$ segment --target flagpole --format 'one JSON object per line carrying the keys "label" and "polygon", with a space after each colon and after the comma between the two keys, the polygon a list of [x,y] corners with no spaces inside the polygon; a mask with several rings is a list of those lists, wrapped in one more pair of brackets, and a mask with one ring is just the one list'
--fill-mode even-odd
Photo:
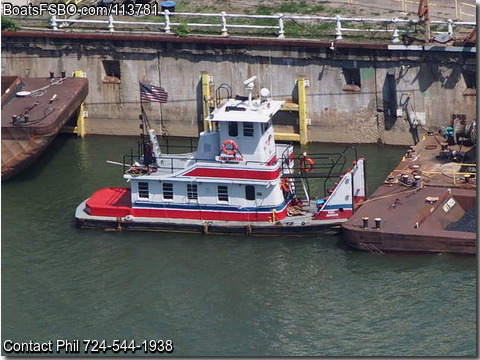
{"label": "flagpole", "polygon": [[[160,127],[162,132],[162,136],[168,135],[168,131],[166,131],[166,129],[163,123],[163,103],[160,103]],[[159,79],[159,85],[161,88],[161,79]]]}
{"label": "flagpole", "polygon": [[151,127],[150,126],[146,112],[143,106],[143,104],[141,92],[141,83],[139,80],[140,94],[140,101],[141,109],[142,125],[143,135],[145,135],[145,131],[149,131],[147,130]]}
{"label": "flagpole", "polygon": [[141,90],[141,83],[139,80],[139,93],[141,109],[141,115],[142,126],[141,124],[142,130],[142,135],[145,135],[145,131],[144,126],[145,128],[144,121],[144,111],[142,99]]}

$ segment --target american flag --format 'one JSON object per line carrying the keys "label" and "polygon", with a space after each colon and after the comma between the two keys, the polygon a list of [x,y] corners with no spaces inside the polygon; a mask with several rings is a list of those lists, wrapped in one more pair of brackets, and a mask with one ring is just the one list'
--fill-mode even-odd
{"label": "american flag", "polygon": [[156,102],[161,103],[166,103],[168,98],[168,93],[161,87],[145,84],[140,82],[140,97],[142,101]]}

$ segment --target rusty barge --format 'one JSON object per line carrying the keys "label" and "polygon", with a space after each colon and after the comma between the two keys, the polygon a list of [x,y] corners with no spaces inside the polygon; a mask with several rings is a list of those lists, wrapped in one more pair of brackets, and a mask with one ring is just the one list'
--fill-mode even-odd
{"label": "rusty barge", "polygon": [[350,219],[342,225],[344,237],[347,243],[354,248],[375,252],[425,252],[471,254],[476,254],[476,121],[462,128],[464,138],[452,139],[452,135],[430,132],[415,146],[411,147],[398,165],[387,177],[382,185],[361,205]]}
{"label": "rusty barge", "polygon": [[40,78],[27,78],[23,79],[17,76],[2,76],[2,93],[1,102],[2,106],[1,127],[1,181],[9,179],[25,169],[41,154],[56,136],[61,129],[77,112],[88,93],[88,82],[86,78],[76,77],[66,77],[64,73],[59,77],[55,77],[51,72],[50,77]]}

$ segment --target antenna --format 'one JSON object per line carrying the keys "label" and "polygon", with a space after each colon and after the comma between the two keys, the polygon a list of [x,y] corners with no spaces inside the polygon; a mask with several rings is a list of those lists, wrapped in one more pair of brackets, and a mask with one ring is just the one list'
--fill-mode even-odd
{"label": "antenna", "polygon": [[252,107],[252,94],[254,86],[254,83],[253,83],[257,78],[257,76],[252,76],[252,77],[244,81],[243,83],[248,92],[248,107]]}

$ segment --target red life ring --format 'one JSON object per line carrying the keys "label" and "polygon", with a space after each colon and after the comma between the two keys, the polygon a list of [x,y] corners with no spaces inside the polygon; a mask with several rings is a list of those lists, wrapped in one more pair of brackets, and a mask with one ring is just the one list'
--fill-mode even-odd
{"label": "red life ring", "polygon": [[313,170],[314,162],[311,158],[305,157],[303,158],[301,158],[299,162],[299,166],[300,170],[305,172],[309,172]]}
{"label": "red life ring", "polygon": [[282,178],[280,184],[281,189],[285,192],[288,193],[290,192],[290,185],[288,180],[284,178]]}
{"label": "red life ring", "polygon": [[229,140],[225,140],[222,144],[221,150],[224,154],[229,155],[235,155],[238,150],[238,146],[234,140],[228,139]]}

